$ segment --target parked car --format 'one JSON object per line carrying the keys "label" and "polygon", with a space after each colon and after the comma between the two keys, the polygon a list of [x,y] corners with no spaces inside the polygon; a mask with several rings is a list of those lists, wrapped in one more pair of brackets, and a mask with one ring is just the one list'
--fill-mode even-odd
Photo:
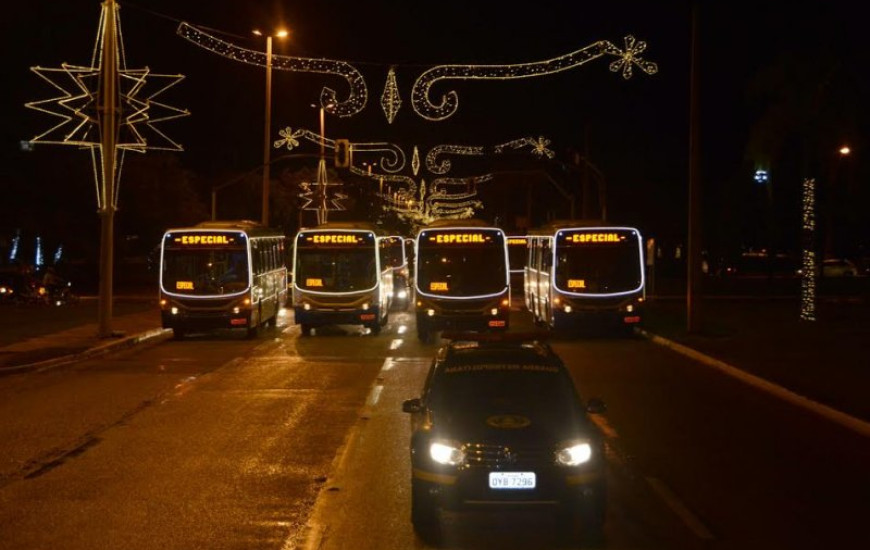
{"label": "parked car", "polygon": [[837,258],[833,259],[825,259],[822,263],[822,277],[853,277],[858,275],[859,271],[856,265],[848,259],[842,259]]}
{"label": "parked car", "polygon": [[596,399],[582,400],[565,365],[548,344],[522,335],[496,334],[443,334],[453,340],[436,353],[420,397],[403,402],[403,411],[411,414],[411,519],[415,530],[425,541],[438,545],[442,536],[441,510],[462,511],[494,509],[551,510],[572,538],[600,537],[605,519],[606,493],[604,439],[589,415],[604,413],[604,403]]}

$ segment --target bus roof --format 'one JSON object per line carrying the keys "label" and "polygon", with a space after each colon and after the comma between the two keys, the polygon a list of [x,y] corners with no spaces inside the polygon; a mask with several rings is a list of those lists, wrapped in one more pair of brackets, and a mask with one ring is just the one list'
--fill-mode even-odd
{"label": "bus roof", "polygon": [[554,220],[536,228],[529,230],[528,235],[552,235],[557,231],[562,229],[573,228],[617,227],[638,230],[634,227],[622,224],[618,224],[596,219],[566,219],[564,220]]}
{"label": "bus roof", "polygon": [[249,220],[212,220],[210,221],[204,221],[192,226],[184,227],[178,227],[167,229],[166,233],[183,231],[212,230],[226,231],[227,230],[243,232],[252,237],[261,236],[286,237],[281,229],[263,226],[261,223]]}
{"label": "bus roof", "polygon": [[494,228],[499,229],[498,227],[481,219],[473,218],[467,219],[442,219],[436,220],[423,227],[420,231],[424,231],[428,229],[458,227],[477,227]]}
{"label": "bus roof", "polygon": [[329,222],[311,227],[300,228],[300,232],[306,231],[317,230],[367,230],[372,232],[379,236],[387,236],[386,232],[374,224],[367,222],[337,221],[339,222]]}

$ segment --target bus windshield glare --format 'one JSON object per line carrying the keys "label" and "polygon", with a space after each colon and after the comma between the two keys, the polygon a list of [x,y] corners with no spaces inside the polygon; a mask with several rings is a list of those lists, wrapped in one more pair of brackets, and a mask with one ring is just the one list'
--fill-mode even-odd
{"label": "bus windshield glare", "polygon": [[560,231],[556,239],[556,252],[555,283],[557,288],[562,291],[593,294],[627,292],[634,291],[642,287],[642,258],[639,252],[638,234],[633,231],[608,229],[600,231]]}
{"label": "bus windshield glare", "polygon": [[351,292],[369,290],[377,286],[378,280],[375,252],[375,239],[373,234],[357,233],[346,239],[338,238],[330,234],[314,234],[301,235],[297,241],[294,280],[296,286],[303,290],[319,292]]}
{"label": "bus windshield glare", "polygon": [[477,296],[497,293],[504,290],[507,280],[504,243],[503,238],[499,232],[486,232],[481,239],[442,239],[440,243],[431,232],[427,232],[419,238],[417,263],[418,267],[417,283],[420,290],[428,294],[461,297]]}

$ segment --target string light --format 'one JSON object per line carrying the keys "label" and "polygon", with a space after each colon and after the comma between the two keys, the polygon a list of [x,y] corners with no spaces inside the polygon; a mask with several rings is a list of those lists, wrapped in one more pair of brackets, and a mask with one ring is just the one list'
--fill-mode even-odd
{"label": "string light", "polygon": [[[320,105],[325,108],[330,105],[329,112],[340,117],[348,117],[357,114],[365,107],[368,97],[368,90],[363,77],[359,71],[347,62],[334,60],[285,56],[272,54],[272,69],[296,72],[303,72],[333,75],[345,79],[350,89],[349,97],[343,101],[337,100],[337,94],[333,89],[325,87],[321,90]],[[176,34],[202,48],[230,59],[257,66],[266,67],[267,61],[267,53],[243,48],[218,38],[183,21],[177,28]]]}
{"label": "string light", "polygon": [[612,72],[622,72],[623,79],[629,79],[632,75],[632,68],[636,66],[649,75],[659,72],[655,63],[644,60],[640,55],[646,48],[646,43],[628,35],[625,39],[625,49],[621,49],[608,41],[599,41],[574,52],[544,61],[520,64],[496,65],[440,65],[427,70],[418,77],[413,86],[411,95],[413,108],[422,118],[433,121],[439,121],[450,117],[457,111],[459,102],[458,93],[453,90],[443,95],[439,103],[433,103],[429,97],[432,86],[442,80],[507,80],[534,77],[553,74],[575,68],[606,55],[619,57],[608,66]]}
{"label": "string light", "polygon": [[399,94],[394,68],[391,67],[388,72],[387,81],[381,97],[381,105],[387,119],[391,125],[402,103]]}
{"label": "string light", "polygon": [[[599,41],[571,53],[547,60],[520,64],[492,65],[439,65],[426,70],[416,79],[411,92],[412,108],[425,120],[438,121],[451,117],[458,108],[458,93],[451,91],[442,96],[440,103],[434,104],[429,97],[432,86],[442,80],[508,80],[549,75],[572,69],[604,56],[618,57],[608,65],[611,72],[621,72],[624,79],[631,78],[634,66],[651,75],[658,72],[657,64],[643,59],[640,54],[646,50],[647,44],[628,34],[624,39],[625,47],[621,49],[609,41]],[[321,91],[320,99],[321,107],[333,103],[330,112],[341,117],[353,116],[365,108],[368,97],[368,90],[361,72],[346,61],[273,55],[272,68],[278,70],[318,73],[337,76],[346,80],[350,90],[349,97],[344,101],[338,101],[336,91],[325,86]],[[265,53],[234,45],[183,21],[177,28],[178,35],[198,46],[235,61],[265,67],[267,62]],[[402,103],[396,81],[395,68],[391,67],[388,72],[387,79],[381,98],[381,105],[389,123],[393,122]]]}
{"label": "string light", "polygon": [[816,307],[817,258],[814,250],[815,220],[815,181],[812,177],[803,180],[802,191],[802,228],[804,235],[804,247],[802,251],[801,304],[800,317],[801,321],[816,321]]}

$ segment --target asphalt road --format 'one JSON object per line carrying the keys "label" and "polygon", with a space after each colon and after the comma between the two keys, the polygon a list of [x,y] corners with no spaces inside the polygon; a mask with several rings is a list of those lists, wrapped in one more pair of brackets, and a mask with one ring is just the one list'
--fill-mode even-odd
{"label": "asphalt road", "polygon": [[[388,327],[377,338],[343,326],[301,339],[297,327],[284,323],[254,342],[235,334],[202,335],[183,341],[166,341],[54,369],[0,378],[0,548],[249,549],[423,548],[409,522],[408,418],[400,411],[401,400],[416,396],[436,346],[418,344],[410,314],[394,314]],[[870,539],[863,528],[870,485],[870,440],[643,339],[583,338],[554,340],[553,345],[569,365],[584,397],[603,397],[610,411],[598,419],[607,434],[610,493],[605,548],[833,548],[866,546]],[[448,548],[558,548],[549,517],[445,516]],[[531,327],[527,315],[515,311],[512,328]]]}

